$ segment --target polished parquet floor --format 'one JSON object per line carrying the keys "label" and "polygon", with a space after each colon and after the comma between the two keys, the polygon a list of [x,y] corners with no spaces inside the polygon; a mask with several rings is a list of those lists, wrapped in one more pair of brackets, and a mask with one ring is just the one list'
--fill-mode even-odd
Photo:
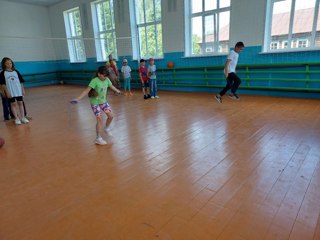
{"label": "polished parquet floor", "polygon": [[93,144],[95,136],[95,119],[86,98],[77,105],[72,105],[67,102],[84,90],[84,86],[50,86],[27,88],[26,104],[29,114],[34,118],[29,124],[16,126],[11,122],[0,122],[0,135],[7,141],[0,151],[0,240],[93,240],[97,239],[116,240],[283,240],[320,240],[320,100],[284,98],[242,95],[240,102],[225,97],[223,104],[219,104],[213,99],[213,94],[160,91],[160,99],[144,101],[139,90],[131,97],[107,95],[115,116],[112,125],[112,135],[104,135],[109,145],[99,146]]}

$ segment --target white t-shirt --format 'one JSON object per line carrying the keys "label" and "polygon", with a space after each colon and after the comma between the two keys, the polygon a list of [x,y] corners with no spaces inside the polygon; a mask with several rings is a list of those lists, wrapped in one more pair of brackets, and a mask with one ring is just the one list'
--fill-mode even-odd
{"label": "white t-shirt", "polygon": [[20,74],[19,75],[17,71],[2,71],[0,75],[0,84],[5,84],[7,88],[10,93],[11,97],[18,97],[23,96],[22,94],[22,90],[21,83],[25,82],[24,81]]}
{"label": "white t-shirt", "polygon": [[236,72],[236,67],[238,60],[239,54],[233,50],[231,50],[227,58],[229,60],[231,60],[228,66],[228,73],[235,72]]}
{"label": "white t-shirt", "polygon": [[150,72],[150,77],[148,78],[152,79],[156,79],[156,66],[154,65],[150,66],[149,64],[148,69],[149,74]]}
{"label": "white t-shirt", "polygon": [[130,74],[131,70],[130,66],[126,65],[128,66],[122,66],[121,71],[123,74],[124,72],[124,77],[125,79],[130,78]]}

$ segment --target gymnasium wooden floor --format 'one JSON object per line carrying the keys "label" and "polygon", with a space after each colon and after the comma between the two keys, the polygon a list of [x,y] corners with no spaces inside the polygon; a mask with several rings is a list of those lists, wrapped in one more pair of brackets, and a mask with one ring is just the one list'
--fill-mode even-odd
{"label": "gymnasium wooden floor", "polygon": [[95,119],[86,98],[78,106],[67,103],[85,88],[81,86],[51,86],[27,89],[26,106],[33,119],[28,125],[15,126],[12,122],[0,122],[0,134],[7,142],[0,152],[0,240],[96,240],[150,240],[154,239],[173,240],[315,240],[320,238],[320,100],[296,99],[255,96],[243,96],[239,102],[224,97],[224,104],[218,104],[210,93],[160,92],[160,99],[144,101],[140,92],[136,91],[133,98],[109,95],[109,101],[115,114],[111,135],[104,136],[109,143],[105,146],[94,145],[95,131]]}

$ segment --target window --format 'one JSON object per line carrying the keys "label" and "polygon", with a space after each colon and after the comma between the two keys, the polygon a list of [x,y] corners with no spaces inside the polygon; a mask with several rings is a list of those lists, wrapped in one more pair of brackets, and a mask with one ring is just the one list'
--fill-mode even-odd
{"label": "window", "polygon": [[299,48],[304,48],[308,47],[308,40],[306,39],[302,39],[304,40],[297,40],[297,44],[296,47]]}
{"label": "window", "polygon": [[66,31],[68,47],[69,51],[70,62],[85,62],[86,60],[86,56],[83,38],[82,35],[82,31],[80,13],[78,6],[77,8],[71,9],[67,11],[64,11],[64,18]]}
{"label": "window", "polygon": [[[230,17],[230,0],[185,0],[185,19],[186,47],[185,52],[186,56],[211,54],[214,53],[225,53],[229,51],[229,39]],[[207,51],[210,47],[212,51]]]}
{"label": "window", "polygon": [[284,49],[288,47],[288,41],[283,41],[282,44],[282,48]]}
{"label": "window", "polygon": [[276,49],[295,49],[319,47],[320,28],[319,7],[319,0],[268,0],[266,25],[264,51],[269,51],[276,50],[271,43],[276,42],[283,42],[282,47]]}
{"label": "window", "polygon": [[161,0],[134,0],[130,2],[130,8],[131,20],[132,24],[131,27],[133,38],[133,49],[138,49],[138,52],[134,50],[133,54],[133,58],[145,58],[154,57],[156,58],[163,57],[162,36],[161,10]]}
{"label": "window", "polygon": [[272,42],[271,45],[271,47],[269,48],[274,49],[278,49],[279,43],[277,42]]}
{"label": "window", "polygon": [[91,3],[91,7],[93,19],[94,34],[95,38],[95,43],[97,55],[97,61],[105,61],[108,59],[108,55],[112,53],[114,58],[117,58],[116,35],[115,28],[114,13],[114,9],[113,0],[105,0],[103,1],[99,0]]}

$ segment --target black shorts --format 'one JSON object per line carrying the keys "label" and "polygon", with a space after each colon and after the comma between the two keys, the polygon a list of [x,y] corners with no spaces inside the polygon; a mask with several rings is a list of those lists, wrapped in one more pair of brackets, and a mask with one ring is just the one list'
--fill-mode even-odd
{"label": "black shorts", "polygon": [[143,81],[143,83],[141,85],[142,88],[148,88],[149,86],[149,80],[145,81]]}
{"label": "black shorts", "polygon": [[11,104],[12,103],[16,101],[23,101],[23,97],[21,96],[17,97],[8,98],[8,100]]}

